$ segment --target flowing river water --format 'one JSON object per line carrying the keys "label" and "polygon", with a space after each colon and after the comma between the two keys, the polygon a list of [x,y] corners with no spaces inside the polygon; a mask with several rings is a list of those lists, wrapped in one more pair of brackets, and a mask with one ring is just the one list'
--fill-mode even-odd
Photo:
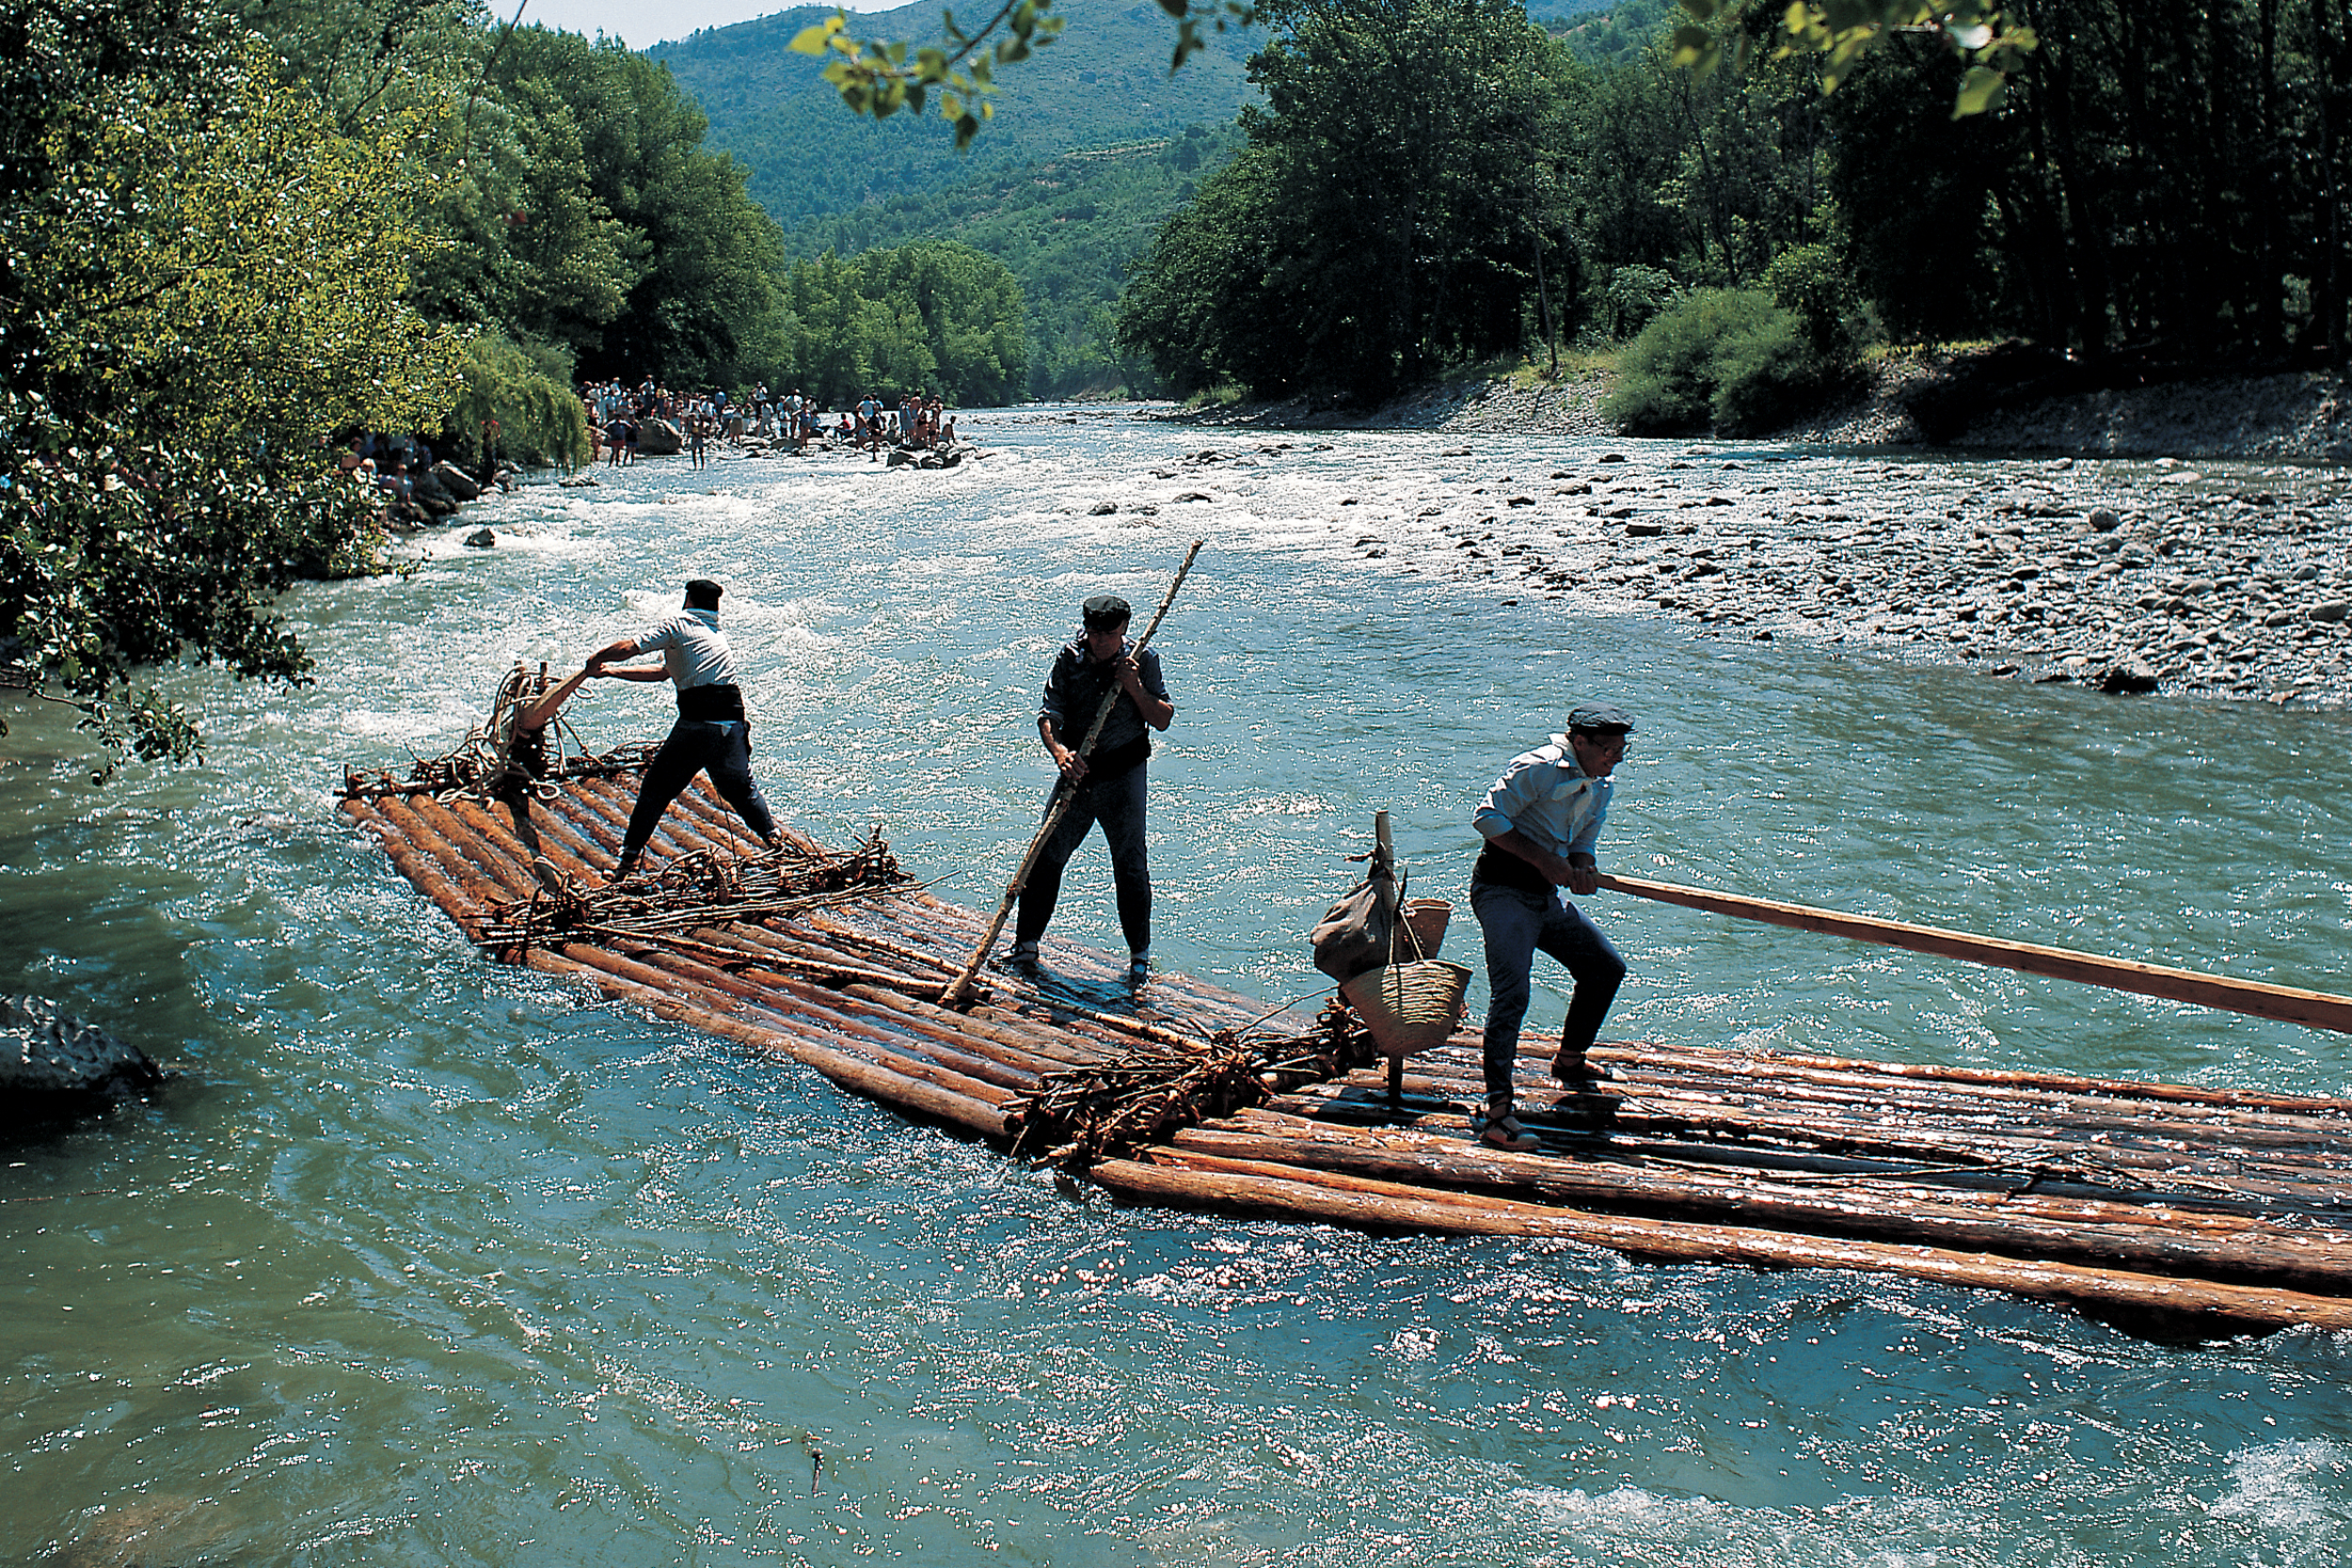
{"label": "flowing river water", "polygon": [[[174,684],[208,716],[210,766],[89,788],[81,743],[52,713],[14,711],[0,785],[5,984],[51,996],[187,1070],[159,1101],[0,1154],[0,1225],[8,1255],[0,1559],[89,1563],[1886,1564],[2337,1563],[2352,1552],[2352,1342],[2304,1331],[2208,1345],[2152,1342],[2060,1308],[1878,1276],[1645,1265],[1570,1244],[1393,1238],[1127,1208],[845,1096],[820,1078],[483,959],[333,809],[340,768],[447,750],[516,657],[564,663],[670,609],[686,576],[719,577],[755,714],[755,766],[783,815],[834,842],[881,823],[909,867],[986,909],[1026,839],[1047,779],[1032,729],[1036,685],[1088,593],[1121,591],[1147,615],[1191,537],[1208,545],[1158,639],[1180,714],[1152,771],[1159,959],[1275,1004],[1319,989],[1301,941],[1387,807],[1419,894],[1462,899],[1483,788],[1581,697],[1618,701],[1639,720],[1602,856],[1616,870],[2323,989],[2347,990],[2352,859],[2344,714],[2039,687],[1788,637],[1764,644],[1579,595],[1518,596],[1432,544],[1365,554],[1363,523],[1481,506],[1480,489],[1598,456],[1579,442],[1361,433],[1294,437],[1196,489],[1178,461],[1216,437],[1109,412],[1015,411],[976,421],[990,458],[935,474],[824,460],[644,465],[584,491],[538,484],[469,511],[504,536],[485,551],[442,531],[412,576],[301,588],[286,605],[319,661],[317,685],[286,694],[189,673]],[[2345,1042],[2308,1031],[1600,895],[1591,903],[1633,966],[1604,1036],[2345,1094]],[[660,733],[662,693],[606,682],[573,710],[599,746]],[[1057,933],[1116,945],[1099,840],[1074,863]],[[1867,495],[1886,460],[1777,452],[1809,495]],[[1540,988],[1530,1029],[1556,1028],[1561,995]],[[1681,449],[1616,442],[1640,466]],[[1466,915],[1448,952],[1476,962]]]}

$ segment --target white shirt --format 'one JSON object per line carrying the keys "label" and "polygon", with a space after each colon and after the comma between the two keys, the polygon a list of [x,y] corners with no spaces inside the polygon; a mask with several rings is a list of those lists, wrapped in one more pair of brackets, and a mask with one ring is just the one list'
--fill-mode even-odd
{"label": "white shirt", "polygon": [[661,651],[669,676],[679,690],[700,686],[737,684],[738,667],[729,642],[719,628],[716,610],[688,609],[633,639],[639,654]]}

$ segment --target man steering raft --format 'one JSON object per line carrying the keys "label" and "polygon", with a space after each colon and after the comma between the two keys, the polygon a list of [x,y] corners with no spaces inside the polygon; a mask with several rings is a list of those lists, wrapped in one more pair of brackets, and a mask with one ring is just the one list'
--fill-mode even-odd
{"label": "man steering raft", "polygon": [[1533,955],[1542,950],[1566,967],[1575,983],[1551,1073],[1573,1087],[1589,1082],[1586,1055],[1628,967],[1605,935],[1564,896],[1597,892],[1599,872],[1594,850],[1613,793],[1611,772],[1623,756],[1632,721],[1613,705],[1588,703],[1570,711],[1565,734],[1514,759],[1475,814],[1474,824],[1486,842],[1473,869],[1470,898],[1484,937],[1490,997],[1482,1044],[1487,1107],[1472,1123],[1485,1145],[1510,1150],[1533,1150],[1539,1142],[1515,1119],[1514,1070],[1519,1030],[1529,1005]]}
{"label": "man steering raft", "polygon": [[[1152,893],[1146,840],[1146,761],[1152,752],[1148,730],[1166,731],[1175,715],[1155,650],[1130,653],[1126,637],[1132,611],[1125,599],[1106,594],[1088,598],[1082,607],[1082,638],[1060,648],[1045,684],[1039,721],[1039,735],[1048,753],[1072,797],[1068,810],[1037,854],[1019,899],[1014,942],[1005,960],[1016,970],[1035,972],[1041,940],[1055,910],[1064,867],[1098,820],[1110,851],[1118,915],[1130,952],[1129,983],[1139,987],[1150,978]],[[1090,754],[1079,755],[1103,702],[1114,689],[1119,693]]]}
{"label": "man steering raft", "polygon": [[[751,772],[748,721],[737,679],[737,663],[728,641],[718,626],[718,604],[723,589],[713,579],[696,578],[686,582],[683,610],[637,637],[618,640],[588,657],[588,676],[648,682],[669,679],[675,683],[679,718],[647,768],[626,833],[612,880],[629,877],[665,810],[701,772],[707,771],[715,788],[771,849],[779,842],[771,814]],[[607,668],[612,661],[660,651],[664,663],[642,668]]]}

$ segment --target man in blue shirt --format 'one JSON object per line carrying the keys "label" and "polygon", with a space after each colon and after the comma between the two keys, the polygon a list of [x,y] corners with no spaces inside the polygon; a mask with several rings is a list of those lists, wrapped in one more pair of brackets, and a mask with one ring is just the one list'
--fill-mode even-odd
{"label": "man in blue shirt", "polygon": [[[612,879],[616,882],[630,875],[665,810],[706,769],[717,790],[771,849],[779,840],[770,810],[751,772],[748,724],[730,643],[717,626],[721,584],[700,578],[686,583],[683,611],[634,638],[622,638],[588,657],[586,669],[591,676],[649,682],[670,679],[675,685],[679,719],[648,767],[628,824]],[[660,651],[664,663],[649,667],[619,669],[606,667],[612,661]]]}
{"label": "man in blue shirt", "polygon": [[[1087,598],[1082,608],[1083,636],[1060,649],[1046,680],[1039,721],[1040,739],[1073,795],[1067,812],[1039,854],[1019,900],[1014,943],[1006,959],[1015,969],[1034,970],[1040,942],[1054,911],[1065,865],[1098,821],[1110,852],[1118,915],[1130,953],[1129,982],[1139,987],[1150,977],[1152,894],[1145,832],[1146,762],[1151,752],[1149,730],[1166,731],[1175,714],[1155,651],[1129,652],[1126,637],[1132,611],[1125,599],[1106,594]],[[1104,698],[1116,689],[1118,698],[1090,754],[1078,755]]]}
{"label": "man in blue shirt", "polygon": [[1473,816],[1486,844],[1472,873],[1470,902],[1484,937],[1490,994],[1483,1042],[1486,1111],[1473,1119],[1483,1142],[1494,1148],[1525,1151],[1539,1144],[1515,1118],[1514,1071],[1519,1029],[1529,1006],[1533,955],[1540,949],[1566,967],[1575,983],[1552,1074],[1576,1086],[1588,1082],[1586,1056],[1627,969],[1606,936],[1564,896],[1597,893],[1599,876],[1595,849],[1613,792],[1610,774],[1623,755],[1632,722],[1617,706],[1589,703],[1571,710],[1565,733],[1514,759]]}

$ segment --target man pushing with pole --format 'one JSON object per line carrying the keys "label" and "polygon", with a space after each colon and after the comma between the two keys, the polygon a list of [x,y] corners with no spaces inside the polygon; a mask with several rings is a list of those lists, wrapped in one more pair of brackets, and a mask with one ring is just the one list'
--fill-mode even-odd
{"label": "man pushing with pole", "polygon": [[1100,821],[1111,848],[1120,920],[1130,948],[1129,982],[1139,986],[1150,976],[1151,894],[1144,834],[1144,760],[1150,753],[1148,730],[1166,730],[1175,711],[1149,644],[1202,546],[1195,540],[1142,637],[1130,644],[1125,636],[1132,614],[1125,600],[1104,594],[1085,601],[1081,638],[1061,649],[1048,677],[1039,721],[1040,736],[1060,773],[1041,823],[980,942],[963,968],[940,994],[943,1005],[955,1006],[963,998],[1018,899],[1021,911],[1009,965],[1035,974],[1039,941],[1053,912],[1062,868],[1094,824]]}

